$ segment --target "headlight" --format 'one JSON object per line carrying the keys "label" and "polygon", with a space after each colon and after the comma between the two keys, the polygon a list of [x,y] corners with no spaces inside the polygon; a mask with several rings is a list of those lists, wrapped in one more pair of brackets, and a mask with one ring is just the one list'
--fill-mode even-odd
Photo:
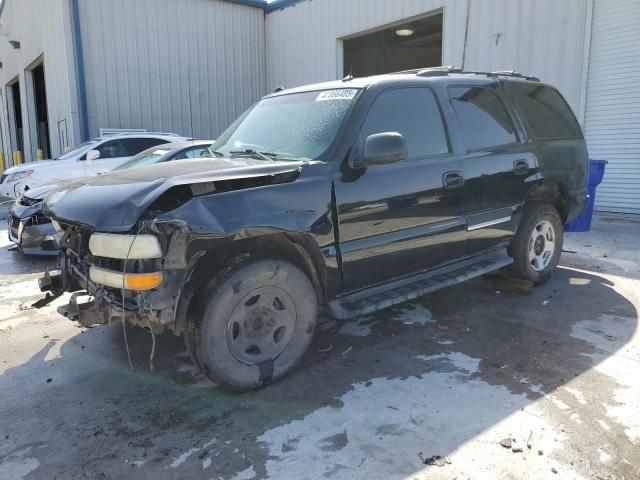
{"label": "headlight", "polygon": [[7,177],[5,181],[5,183],[12,183],[17,181],[31,176],[33,172],[33,170],[25,170],[27,171],[22,171],[7,175]]}
{"label": "headlight", "polygon": [[157,238],[152,235],[129,235],[98,233],[94,233],[89,240],[89,249],[93,255],[103,257],[119,259],[152,259],[162,257],[162,252],[160,244]]}
{"label": "headlight", "polygon": [[163,280],[163,275],[159,272],[136,274],[128,273],[126,274],[93,266],[91,266],[89,271],[91,280],[95,283],[115,288],[139,291],[154,289],[161,285]]}

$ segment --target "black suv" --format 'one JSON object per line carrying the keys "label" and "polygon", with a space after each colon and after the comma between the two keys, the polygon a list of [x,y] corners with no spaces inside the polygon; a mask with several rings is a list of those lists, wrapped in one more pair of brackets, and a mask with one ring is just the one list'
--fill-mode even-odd
{"label": "black suv", "polygon": [[167,330],[182,335],[199,368],[222,387],[245,391],[281,378],[297,364],[310,345],[320,307],[337,318],[353,318],[504,267],[514,276],[538,284],[547,280],[558,263],[562,247],[563,225],[581,213],[587,201],[588,156],[581,129],[569,106],[557,90],[535,79],[512,73],[463,72],[450,68],[438,68],[326,83],[279,91],[260,100],[237,120],[211,147],[218,159],[184,161],[178,174],[171,163],[107,174],[51,193],[45,201],[45,213],[53,219],[63,249],[58,272],[40,279],[42,291],[75,292],[61,313],[84,324],[104,324],[120,318],[158,333]]}

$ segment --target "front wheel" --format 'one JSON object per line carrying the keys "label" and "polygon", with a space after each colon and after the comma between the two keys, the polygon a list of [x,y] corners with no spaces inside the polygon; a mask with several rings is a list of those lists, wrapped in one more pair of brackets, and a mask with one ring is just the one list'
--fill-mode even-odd
{"label": "front wheel", "polygon": [[229,390],[244,391],[260,387],[281,378],[296,366],[310,346],[314,332],[318,308],[318,301],[315,290],[310,280],[299,268],[284,260],[260,260],[260,261],[236,263],[218,274],[205,286],[198,297],[200,309],[190,321],[185,333],[185,341],[192,356],[202,371],[218,385]]}
{"label": "front wheel", "polygon": [[511,246],[511,252],[514,262],[511,266],[510,272],[514,277],[530,281],[537,285],[544,283],[549,279],[553,271],[558,266],[563,244],[563,225],[559,213],[552,205],[540,204],[526,207],[519,227]]}

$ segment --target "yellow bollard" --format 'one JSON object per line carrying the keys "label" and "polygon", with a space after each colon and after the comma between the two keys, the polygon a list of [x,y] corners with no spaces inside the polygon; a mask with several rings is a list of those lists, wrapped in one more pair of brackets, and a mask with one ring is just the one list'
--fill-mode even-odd
{"label": "yellow bollard", "polygon": [[37,160],[43,160],[44,157],[43,150],[39,148],[37,150]]}
{"label": "yellow bollard", "polygon": [[71,151],[72,147],[70,146],[66,146],[64,149],[64,153],[66,153],[70,151]]}
{"label": "yellow bollard", "polygon": [[22,152],[18,150],[17,152],[16,150],[16,154],[17,164],[19,165],[23,164],[23,161]]}
{"label": "yellow bollard", "polygon": [[5,169],[5,161],[4,152],[0,152],[0,175],[2,175],[4,173]]}

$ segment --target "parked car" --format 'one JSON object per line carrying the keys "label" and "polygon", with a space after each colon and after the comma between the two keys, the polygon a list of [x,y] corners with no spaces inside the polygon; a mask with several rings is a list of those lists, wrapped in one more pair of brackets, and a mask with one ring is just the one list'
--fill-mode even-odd
{"label": "parked car", "polygon": [[560,92],[534,78],[505,73],[467,73],[441,68],[332,82],[281,91],[265,97],[240,117],[212,146],[224,159],[190,162],[177,173],[171,163],[99,176],[89,184],[52,192],[45,201],[45,212],[53,218],[63,240],[60,272],[40,279],[43,291],[75,292],[59,312],[87,326],[120,319],[160,332],[168,330],[182,336],[197,365],[218,385],[233,390],[250,390],[281,378],[298,363],[311,343],[319,308],[340,319],[366,314],[507,266],[511,275],[539,284],[549,279],[562,253],[563,224],[579,215],[587,202],[587,149],[580,126]]}
{"label": "parked car", "polygon": [[[29,190],[16,200],[9,211],[8,222],[8,232],[9,238],[23,254],[38,255],[58,255],[59,247],[55,239],[55,231],[49,218],[44,215],[42,209],[44,199],[49,192],[66,184],[86,182],[86,177],[79,177],[74,179],[40,186]],[[141,152],[118,166],[114,170],[120,170],[176,160],[195,158],[209,158],[213,156],[209,148],[213,142],[212,140],[201,140],[197,141],[184,141],[160,144]]]}
{"label": "parked car", "polygon": [[56,180],[88,175],[110,171],[133,156],[151,147],[170,142],[190,140],[173,133],[161,133],[149,132],[147,133],[117,133],[100,136],[79,145],[55,159],[32,162],[12,167],[6,170],[0,178],[0,197],[17,198],[25,192],[32,188],[50,183]]}

